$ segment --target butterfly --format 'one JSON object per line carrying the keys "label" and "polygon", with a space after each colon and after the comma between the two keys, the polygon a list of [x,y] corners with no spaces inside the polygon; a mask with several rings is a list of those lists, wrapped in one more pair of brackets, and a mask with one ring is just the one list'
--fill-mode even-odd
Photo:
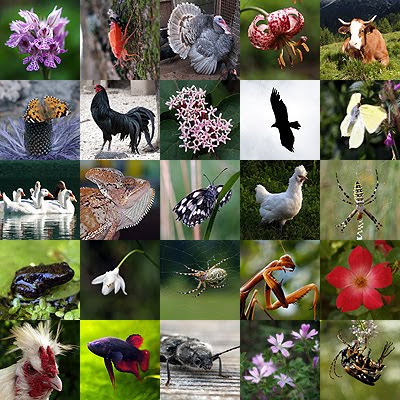
{"label": "butterfly", "polygon": [[349,144],[349,148],[358,148],[363,143],[365,130],[365,127],[369,133],[374,133],[380,125],[387,117],[387,113],[382,107],[369,105],[365,104],[361,105],[361,93],[354,93],[351,98],[347,108],[347,113],[340,126],[341,133],[342,137],[350,137]]}
{"label": "butterfly", "polygon": [[52,119],[59,118],[68,115],[70,111],[67,103],[55,97],[51,96],[44,96],[43,103],[37,98],[32,99],[29,103],[26,110],[23,118],[26,122],[35,123],[40,123],[49,121]]}
{"label": "butterfly", "polygon": [[[177,216],[177,220],[190,227],[193,227],[198,224],[201,224],[205,219],[209,218],[216,204],[217,199],[224,185],[213,185],[214,182],[225,169],[212,181],[208,187],[198,189],[190,193],[177,203],[173,210]],[[231,199],[232,193],[230,189],[219,203],[219,209],[223,206]],[[204,175],[208,181],[208,176]]]}

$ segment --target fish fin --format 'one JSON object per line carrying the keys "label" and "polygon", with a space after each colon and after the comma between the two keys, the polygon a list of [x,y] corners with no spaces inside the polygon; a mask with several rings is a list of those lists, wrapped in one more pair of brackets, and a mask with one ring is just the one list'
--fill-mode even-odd
{"label": "fish fin", "polygon": [[108,357],[114,362],[118,362],[122,360],[123,358],[123,354],[120,352],[112,352],[110,353],[109,353]]}
{"label": "fish fin", "polygon": [[140,367],[143,372],[145,372],[147,371],[149,366],[149,361],[150,353],[148,350],[144,350],[140,353],[142,353],[143,358],[141,362],[140,363]]}
{"label": "fish fin", "polygon": [[139,349],[141,345],[142,345],[144,340],[141,335],[136,334],[132,334],[134,335],[130,335],[126,340],[126,342],[127,342],[134,346],[134,347]]}
{"label": "fish fin", "polygon": [[112,364],[110,360],[105,358],[104,359],[105,365],[107,369],[112,385],[114,390],[115,390],[115,376],[114,376]]}
{"label": "fish fin", "polygon": [[117,370],[121,372],[126,372],[133,373],[139,381],[140,380],[141,380],[139,373],[139,366],[137,361],[116,361],[118,362],[114,362],[114,364]]}

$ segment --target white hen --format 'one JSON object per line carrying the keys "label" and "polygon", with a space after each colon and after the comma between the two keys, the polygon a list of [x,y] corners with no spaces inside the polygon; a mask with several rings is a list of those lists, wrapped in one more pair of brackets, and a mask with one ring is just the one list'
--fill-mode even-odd
{"label": "white hen", "polygon": [[259,211],[262,218],[262,223],[271,223],[275,221],[279,223],[282,229],[285,223],[289,220],[293,219],[299,212],[302,206],[302,202],[303,198],[302,193],[302,186],[307,174],[307,172],[303,165],[296,167],[294,173],[289,180],[289,185],[287,191],[278,194],[270,193],[261,185],[257,185],[255,189],[256,193],[256,202],[261,204]]}

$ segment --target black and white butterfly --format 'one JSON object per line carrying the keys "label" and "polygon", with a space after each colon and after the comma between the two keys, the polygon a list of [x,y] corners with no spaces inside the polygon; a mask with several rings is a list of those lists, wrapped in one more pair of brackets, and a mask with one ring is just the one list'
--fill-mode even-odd
{"label": "black and white butterfly", "polygon": [[[217,199],[224,185],[213,185],[214,182],[225,169],[212,181],[208,187],[198,189],[190,193],[177,203],[173,210],[177,216],[177,220],[190,227],[194,227],[195,225],[200,224],[211,215],[216,204]],[[219,209],[223,206],[231,199],[232,193],[230,189],[219,203]]]}

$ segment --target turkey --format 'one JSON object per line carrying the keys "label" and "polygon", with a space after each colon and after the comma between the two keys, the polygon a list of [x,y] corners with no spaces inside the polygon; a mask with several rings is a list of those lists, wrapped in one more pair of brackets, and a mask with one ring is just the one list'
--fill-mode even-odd
{"label": "turkey", "polygon": [[72,348],[71,346],[58,343],[59,329],[54,336],[50,330],[50,322],[41,323],[34,329],[28,322],[21,326],[12,327],[11,332],[15,347],[8,352],[22,351],[21,357],[16,363],[6,368],[0,370],[0,391],[2,400],[48,400],[53,390],[62,391],[62,382],[59,376],[58,366],[55,357]]}
{"label": "turkey", "polygon": [[278,194],[270,193],[261,185],[257,185],[255,189],[256,193],[256,202],[260,204],[260,208],[259,211],[262,218],[261,223],[267,223],[278,222],[282,230],[285,223],[289,220],[293,219],[299,212],[302,206],[302,202],[303,198],[302,193],[302,186],[307,177],[307,172],[303,165],[296,167],[294,173],[289,180],[289,185],[286,191]]}
{"label": "turkey", "polygon": [[183,59],[190,58],[192,66],[197,73],[210,75],[215,73],[219,63],[233,65],[231,58],[234,45],[234,41],[228,25],[221,16],[204,15],[199,7],[190,3],[181,3],[175,7],[170,16],[168,23],[168,39],[170,47],[174,53],[178,54]]}

